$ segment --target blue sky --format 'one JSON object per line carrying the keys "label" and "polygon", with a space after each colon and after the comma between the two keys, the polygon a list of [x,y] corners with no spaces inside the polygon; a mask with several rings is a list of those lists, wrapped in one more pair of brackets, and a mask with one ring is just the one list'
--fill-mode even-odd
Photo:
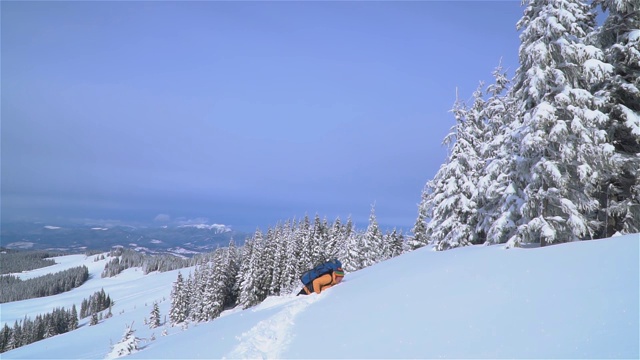
{"label": "blue sky", "polygon": [[446,149],[440,144],[455,121],[450,113],[457,89],[462,99],[468,99],[480,80],[491,81],[491,72],[501,59],[512,75],[517,67],[518,33],[514,27],[524,11],[519,1],[426,2],[2,2],[1,64],[2,220],[37,218],[42,220],[99,219],[151,222],[160,214],[162,219],[203,219],[250,231],[303,215],[345,219],[350,215],[356,223],[365,226],[373,203],[381,226],[410,228],[414,223],[422,189],[445,159]]}

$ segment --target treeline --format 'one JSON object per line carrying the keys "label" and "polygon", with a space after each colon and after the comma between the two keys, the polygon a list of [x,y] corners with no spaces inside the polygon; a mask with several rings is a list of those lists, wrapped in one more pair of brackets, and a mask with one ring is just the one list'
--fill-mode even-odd
{"label": "treeline", "polygon": [[[452,111],[457,122],[444,142],[451,147],[448,158],[424,190],[414,233],[413,248],[430,244],[441,250],[476,244],[503,244],[513,248],[526,243],[552,244],[609,237],[616,233],[626,234],[640,232],[640,43],[640,0],[555,1],[547,0],[529,0],[526,4],[523,16],[516,26],[520,30],[519,65],[512,80],[500,66],[494,72],[495,82],[486,87],[481,83],[469,105],[457,100]],[[603,20],[599,26],[596,19],[599,14]]]}
{"label": "treeline", "polygon": [[345,224],[338,219],[331,223],[316,216],[312,224],[307,216],[301,221],[288,221],[268,230],[265,235],[259,230],[238,249],[232,241],[227,248],[218,249],[200,264],[196,268],[186,279],[180,273],[173,286],[170,322],[175,325],[186,320],[197,321],[206,321],[216,318],[224,309],[236,306],[247,308],[262,302],[267,296],[286,294],[299,290],[301,274],[318,263],[335,258],[340,258],[346,271],[355,271],[401,254],[404,250],[404,236],[395,230],[382,233],[378,226],[373,207],[367,229],[363,231],[356,230],[350,218]]}
{"label": "treeline", "polygon": [[0,331],[0,353],[33,343],[34,342],[60,334],[75,330],[79,327],[79,319],[89,316],[91,316],[90,326],[98,323],[98,312],[102,319],[102,311],[109,308],[109,313],[104,317],[110,317],[111,313],[110,309],[113,303],[108,294],[103,290],[96,292],[87,299],[83,299],[79,315],[75,303],[69,311],[62,308],[55,308],[53,312],[42,315],[37,315],[34,321],[27,317],[20,321],[16,321],[12,328],[5,324]]}
{"label": "treeline", "polygon": [[[128,268],[141,267],[145,274],[156,271],[163,272],[179,269],[195,265],[198,262],[199,256],[188,259],[170,255],[146,255],[131,249],[126,249],[120,246],[114,248],[109,252],[108,256],[113,258],[107,262],[101,276],[103,277],[112,277],[117,275]],[[104,257],[99,257],[103,259]]]}
{"label": "treeline", "polygon": [[55,262],[51,257],[61,256],[62,254],[58,252],[44,251],[23,251],[9,250],[3,248],[0,252],[0,275],[15,273],[37,269],[55,264]]}
{"label": "treeline", "polygon": [[70,290],[83,284],[89,277],[88,269],[85,265],[42,276],[26,280],[22,280],[15,276],[9,275],[0,276],[0,286],[2,290],[0,293],[0,303],[3,303],[28,299],[54,295]]}
{"label": "treeline", "polygon": [[84,299],[81,304],[80,311],[80,318],[84,318],[100,312],[110,307],[114,304],[109,295],[107,295],[103,289],[100,290],[102,291],[96,292],[87,299]]}
{"label": "treeline", "polygon": [[8,351],[47,338],[74,330],[78,328],[78,315],[75,304],[69,311],[62,308],[55,308],[53,312],[42,315],[37,315],[34,321],[26,317],[19,322],[17,320],[11,328],[6,323],[0,330],[0,353]]}

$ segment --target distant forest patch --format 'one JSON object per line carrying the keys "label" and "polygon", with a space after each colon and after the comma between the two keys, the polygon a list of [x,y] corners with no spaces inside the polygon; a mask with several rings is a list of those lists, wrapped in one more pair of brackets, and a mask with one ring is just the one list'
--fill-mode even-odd
{"label": "distant forest patch", "polygon": [[89,277],[88,268],[85,266],[79,266],[52,274],[48,274],[43,276],[26,280],[22,280],[15,276],[11,275],[4,275],[0,276],[0,288],[2,288],[2,292],[0,292],[0,303],[16,301],[53,295],[68,291],[83,284]]}
{"label": "distant forest patch", "polygon": [[63,255],[62,253],[49,251],[19,251],[2,248],[0,252],[0,275],[22,272],[50,266],[55,264],[54,260],[49,258]]}

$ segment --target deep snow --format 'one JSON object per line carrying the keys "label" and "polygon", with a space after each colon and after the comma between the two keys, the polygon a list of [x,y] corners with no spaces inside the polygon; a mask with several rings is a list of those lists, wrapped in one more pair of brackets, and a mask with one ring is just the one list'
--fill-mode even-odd
{"label": "deep snow", "polygon": [[[142,349],[127,358],[442,358],[639,358],[639,285],[640,233],[610,239],[571,243],[541,248],[505,250],[502,246],[475,246],[439,252],[424,248],[347,275],[342,283],[319,295],[270,297],[255,308],[228,310],[218,319],[205,323],[190,323],[187,328],[164,326],[151,330],[142,321],[149,316],[154,301],[158,300],[162,317],[169,313],[171,287],[178,271],[145,275],[138,269],[130,269],[114,278],[100,279],[104,262],[78,255],[55,258],[61,264],[46,268],[53,270],[85,264],[90,268],[91,279],[81,287],[64,294],[0,305],[2,323],[45,312],[56,306],[68,307],[102,288],[114,299],[113,317],[95,326],[87,326],[88,319],[82,320],[80,329],[4,353],[2,359],[30,358],[100,359],[108,357],[112,344],[119,342],[127,325],[133,323]],[[45,270],[39,269],[24,275],[29,276]],[[189,269],[182,269],[183,275],[188,275]],[[167,336],[160,335],[166,328]]]}

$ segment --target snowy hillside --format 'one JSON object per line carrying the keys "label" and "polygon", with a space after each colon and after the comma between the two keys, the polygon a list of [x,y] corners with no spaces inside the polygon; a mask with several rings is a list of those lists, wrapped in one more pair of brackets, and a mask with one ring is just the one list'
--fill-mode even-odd
{"label": "snowy hillside", "polygon": [[144,276],[140,270],[130,269],[113,278],[101,279],[100,272],[105,263],[78,255],[60,258],[52,270],[84,264],[90,268],[91,279],[79,288],[60,295],[0,305],[2,323],[12,325],[15,320],[49,311],[52,307],[78,305],[83,298],[102,288],[114,299],[113,317],[89,327],[87,318],[80,321],[80,329],[4,353],[2,359],[32,358],[99,359],[110,357],[111,346],[121,340],[126,324],[133,324],[142,349],[127,358],[441,358],[639,358],[639,275],[640,233],[604,240],[570,243],[542,248],[505,250],[502,246],[474,246],[439,252],[423,248],[347,275],[343,283],[319,295],[271,297],[253,309],[225,311],[220,318],[207,323],[189,324],[188,328],[164,326],[153,330],[144,325],[154,302],[158,302],[162,318],[169,313],[171,285],[178,271]]}

